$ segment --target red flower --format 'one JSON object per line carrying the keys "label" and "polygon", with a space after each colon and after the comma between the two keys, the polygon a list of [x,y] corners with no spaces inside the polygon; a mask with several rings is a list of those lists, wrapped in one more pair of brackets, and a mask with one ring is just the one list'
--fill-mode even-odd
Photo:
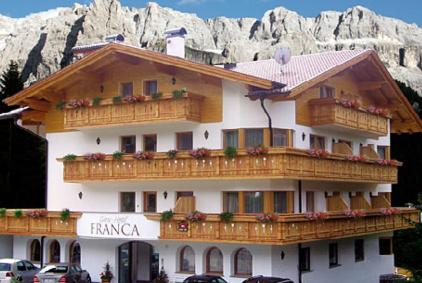
{"label": "red flower", "polygon": [[278,215],[269,213],[270,214],[261,214],[256,216],[257,221],[258,221],[262,223],[270,223],[274,222],[278,219]]}
{"label": "red flower", "polygon": [[324,220],[329,218],[329,215],[327,213],[319,212],[307,212],[306,214],[305,212],[305,217],[310,220]]}
{"label": "red flower", "polygon": [[394,215],[399,214],[401,213],[400,209],[396,208],[383,208],[379,210],[381,211],[380,212],[384,215]]}
{"label": "red flower", "polygon": [[92,161],[97,161],[104,160],[106,157],[107,156],[103,153],[87,153],[87,155],[86,153],[84,157],[86,161],[87,160]]}
{"label": "red flower", "polygon": [[128,96],[123,98],[123,101],[129,103],[134,103],[141,102],[145,100],[145,96],[141,95],[139,96]]}
{"label": "red flower", "polygon": [[150,160],[154,158],[155,153],[150,151],[146,151],[142,152],[143,151],[139,151],[133,154],[133,158],[139,160]]}
{"label": "red flower", "polygon": [[189,153],[193,158],[198,159],[206,158],[210,156],[210,150],[205,148],[199,148],[195,150],[190,150]]}
{"label": "red flower", "polygon": [[68,104],[69,107],[75,109],[83,107],[85,107],[89,106],[89,101],[85,99],[72,99]]}
{"label": "red flower", "polygon": [[325,158],[329,155],[328,151],[321,149],[310,149],[312,150],[308,150],[308,154],[312,156],[312,157],[321,158]]}
{"label": "red flower", "polygon": [[256,147],[251,147],[247,148],[247,153],[252,156],[257,156],[264,155],[268,153],[268,149],[264,147],[258,146]]}
{"label": "red flower", "polygon": [[364,210],[358,209],[354,209],[356,210],[345,210],[344,213],[347,217],[352,218],[357,218],[366,216],[366,211]]}
{"label": "red flower", "polygon": [[26,213],[28,217],[35,218],[46,217],[48,215],[48,211],[46,210],[32,210],[34,211],[29,211]]}
{"label": "red flower", "polygon": [[186,216],[186,220],[193,222],[200,222],[205,220],[206,219],[206,215],[205,214],[198,211],[193,211],[195,212],[189,213]]}

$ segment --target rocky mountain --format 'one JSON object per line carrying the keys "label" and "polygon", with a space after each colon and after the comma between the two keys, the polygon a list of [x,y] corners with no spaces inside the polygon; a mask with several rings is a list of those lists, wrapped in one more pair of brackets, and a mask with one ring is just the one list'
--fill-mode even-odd
{"label": "rocky mountain", "polygon": [[165,49],[163,37],[164,31],[169,28],[184,26],[188,31],[187,43],[189,59],[209,63],[236,62],[270,58],[277,47],[290,47],[295,55],[328,50],[371,48],[377,50],[381,58],[396,79],[400,80],[422,93],[422,29],[414,24],[408,24],[400,20],[381,16],[361,6],[354,7],[342,12],[326,11],[314,18],[307,18],[281,7],[266,12],[261,19],[247,18],[234,19],[222,17],[206,20],[199,18],[194,14],[182,13],[150,2],[143,8],[123,7],[118,0],[94,0],[89,6],[77,4],[70,8],[61,8],[31,15],[18,19],[0,16],[0,71],[4,70],[10,60],[16,60],[22,68],[23,78],[29,83],[42,78],[68,64],[72,57],[71,48],[76,45],[100,42],[109,34],[122,33],[130,44],[160,51]]}

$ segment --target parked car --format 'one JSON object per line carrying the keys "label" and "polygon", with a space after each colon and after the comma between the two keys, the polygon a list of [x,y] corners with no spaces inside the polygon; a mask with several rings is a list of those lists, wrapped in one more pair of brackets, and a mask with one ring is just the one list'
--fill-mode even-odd
{"label": "parked car", "polygon": [[0,283],[9,283],[14,277],[19,280],[23,283],[32,283],[34,275],[39,271],[39,268],[35,266],[29,261],[25,260],[13,259],[0,259]]}
{"label": "parked car", "polygon": [[207,275],[194,275],[187,278],[182,282],[185,283],[228,283],[223,278],[219,276]]}
{"label": "parked car", "polygon": [[91,283],[91,278],[89,274],[86,270],[82,270],[80,266],[76,264],[62,263],[57,264],[50,264],[46,266],[42,269],[35,275],[33,279],[33,283]]}
{"label": "parked car", "polygon": [[286,278],[272,277],[263,276],[261,275],[262,276],[257,276],[251,277],[243,281],[242,283],[295,283],[291,280]]}

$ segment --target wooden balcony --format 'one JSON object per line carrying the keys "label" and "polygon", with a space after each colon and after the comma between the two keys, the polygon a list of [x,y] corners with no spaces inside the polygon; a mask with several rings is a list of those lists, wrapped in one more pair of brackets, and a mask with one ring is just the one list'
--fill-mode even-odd
{"label": "wooden balcony", "polygon": [[328,128],[353,130],[360,133],[373,137],[387,136],[388,132],[388,118],[384,117],[384,116],[372,114],[362,109],[357,109],[345,107],[339,103],[336,99],[330,98],[323,99],[316,99],[309,101],[312,114],[311,122],[312,126],[315,126]]}
{"label": "wooden balcony", "polygon": [[[181,214],[176,214],[171,221],[161,221],[160,226],[160,239],[165,240],[182,240],[204,242],[240,243],[269,244],[278,245],[299,243],[311,241],[352,237],[370,234],[387,232],[396,230],[412,228],[419,222],[419,211],[412,209],[401,209],[400,214],[392,215],[384,215],[378,211],[374,211],[368,212],[366,216],[358,218],[348,218],[342,213],[330,213],[328,219],[324,220],[308,220],[304,214],[293,214],[280,216],[276,222],[270,223],[259,223],[254,215],[236,215],[230,223],[221,222],[218,215],[214,214],[208,214],[206,220],[202,222],[187,222],[189,228],[184,231],[180,228],[179,223],[185,220],[185,215]],[[150,220],[160,220],[160,214],[146,215]]]}
{"label": "wooden balcony", "polygon": [[239,150],[237,157],[233,158],[225,157],[222,150],[212,150],[210,157],[202,159],[195,159],[186,152],[178,152],[176,159],[168,159],[166,153],[157,153],[152,160],[136,160],[131,156],[124,156],[121,161],[116,161],[109,155],[103,161],[87,161],[82,157],[78,157],[73,161],[64,161],[64,182],[80,183],[104,181],[115,181],[124,180],[128,181],[149,180],[189,180],[232,179],[291,179],[314,180],[360,182],[365,183],[396,183],[398,169],[394,166],[386,166],[380,165],[375,161],[350,161],[340,154],[331,154],[325,158],[316,158],[309,155],[307,151],[290,148],[271,148],[267,154],[259,156],[249,156],[245,150]]}
{"label": "wooden balcony", "polygon": [[48,215],[35,218],[26,215],[27,211],[23,210],[23,215],[20,217],[16,217],[13,211],[7,211],[7,212],[5,217],[0,217],[0,235],[21,235],[44,236],[67,237],[77,237],[77,220],[80,216],[80,213],[71,213],[70,218],[64,221],[61,220],[60,216],[60,212],[48,212]]}
{"label": "wooden balcony", "polygon": [[201,105],[202,97],[198,95],[187,94],[180,98],[174,98],[170,95],[164,95],[161,99],[154,100],[148,97],[143,102],[131,103],[122,102],[114,105],[111,99],[104,99],[99,106],[91,106],[74,109],[68,108],[64,109],[64,129],[75,129],[95,127],[100,127],[112,125],[121,125],[140,124],[154,122],[177,121],[186,121],[199,122],[201,119]]}

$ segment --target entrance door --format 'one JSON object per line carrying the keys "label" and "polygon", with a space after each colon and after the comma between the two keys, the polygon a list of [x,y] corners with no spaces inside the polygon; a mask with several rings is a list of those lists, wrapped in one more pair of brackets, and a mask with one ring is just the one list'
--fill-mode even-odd
{"label": "entrance door", "polygon": [[155,254],[152,246],[146,243],[142,242],[132,242],[123,244],[119,248],[119,283],[144,283],[151,282],[157,277],[158,273],[158,254]]}

